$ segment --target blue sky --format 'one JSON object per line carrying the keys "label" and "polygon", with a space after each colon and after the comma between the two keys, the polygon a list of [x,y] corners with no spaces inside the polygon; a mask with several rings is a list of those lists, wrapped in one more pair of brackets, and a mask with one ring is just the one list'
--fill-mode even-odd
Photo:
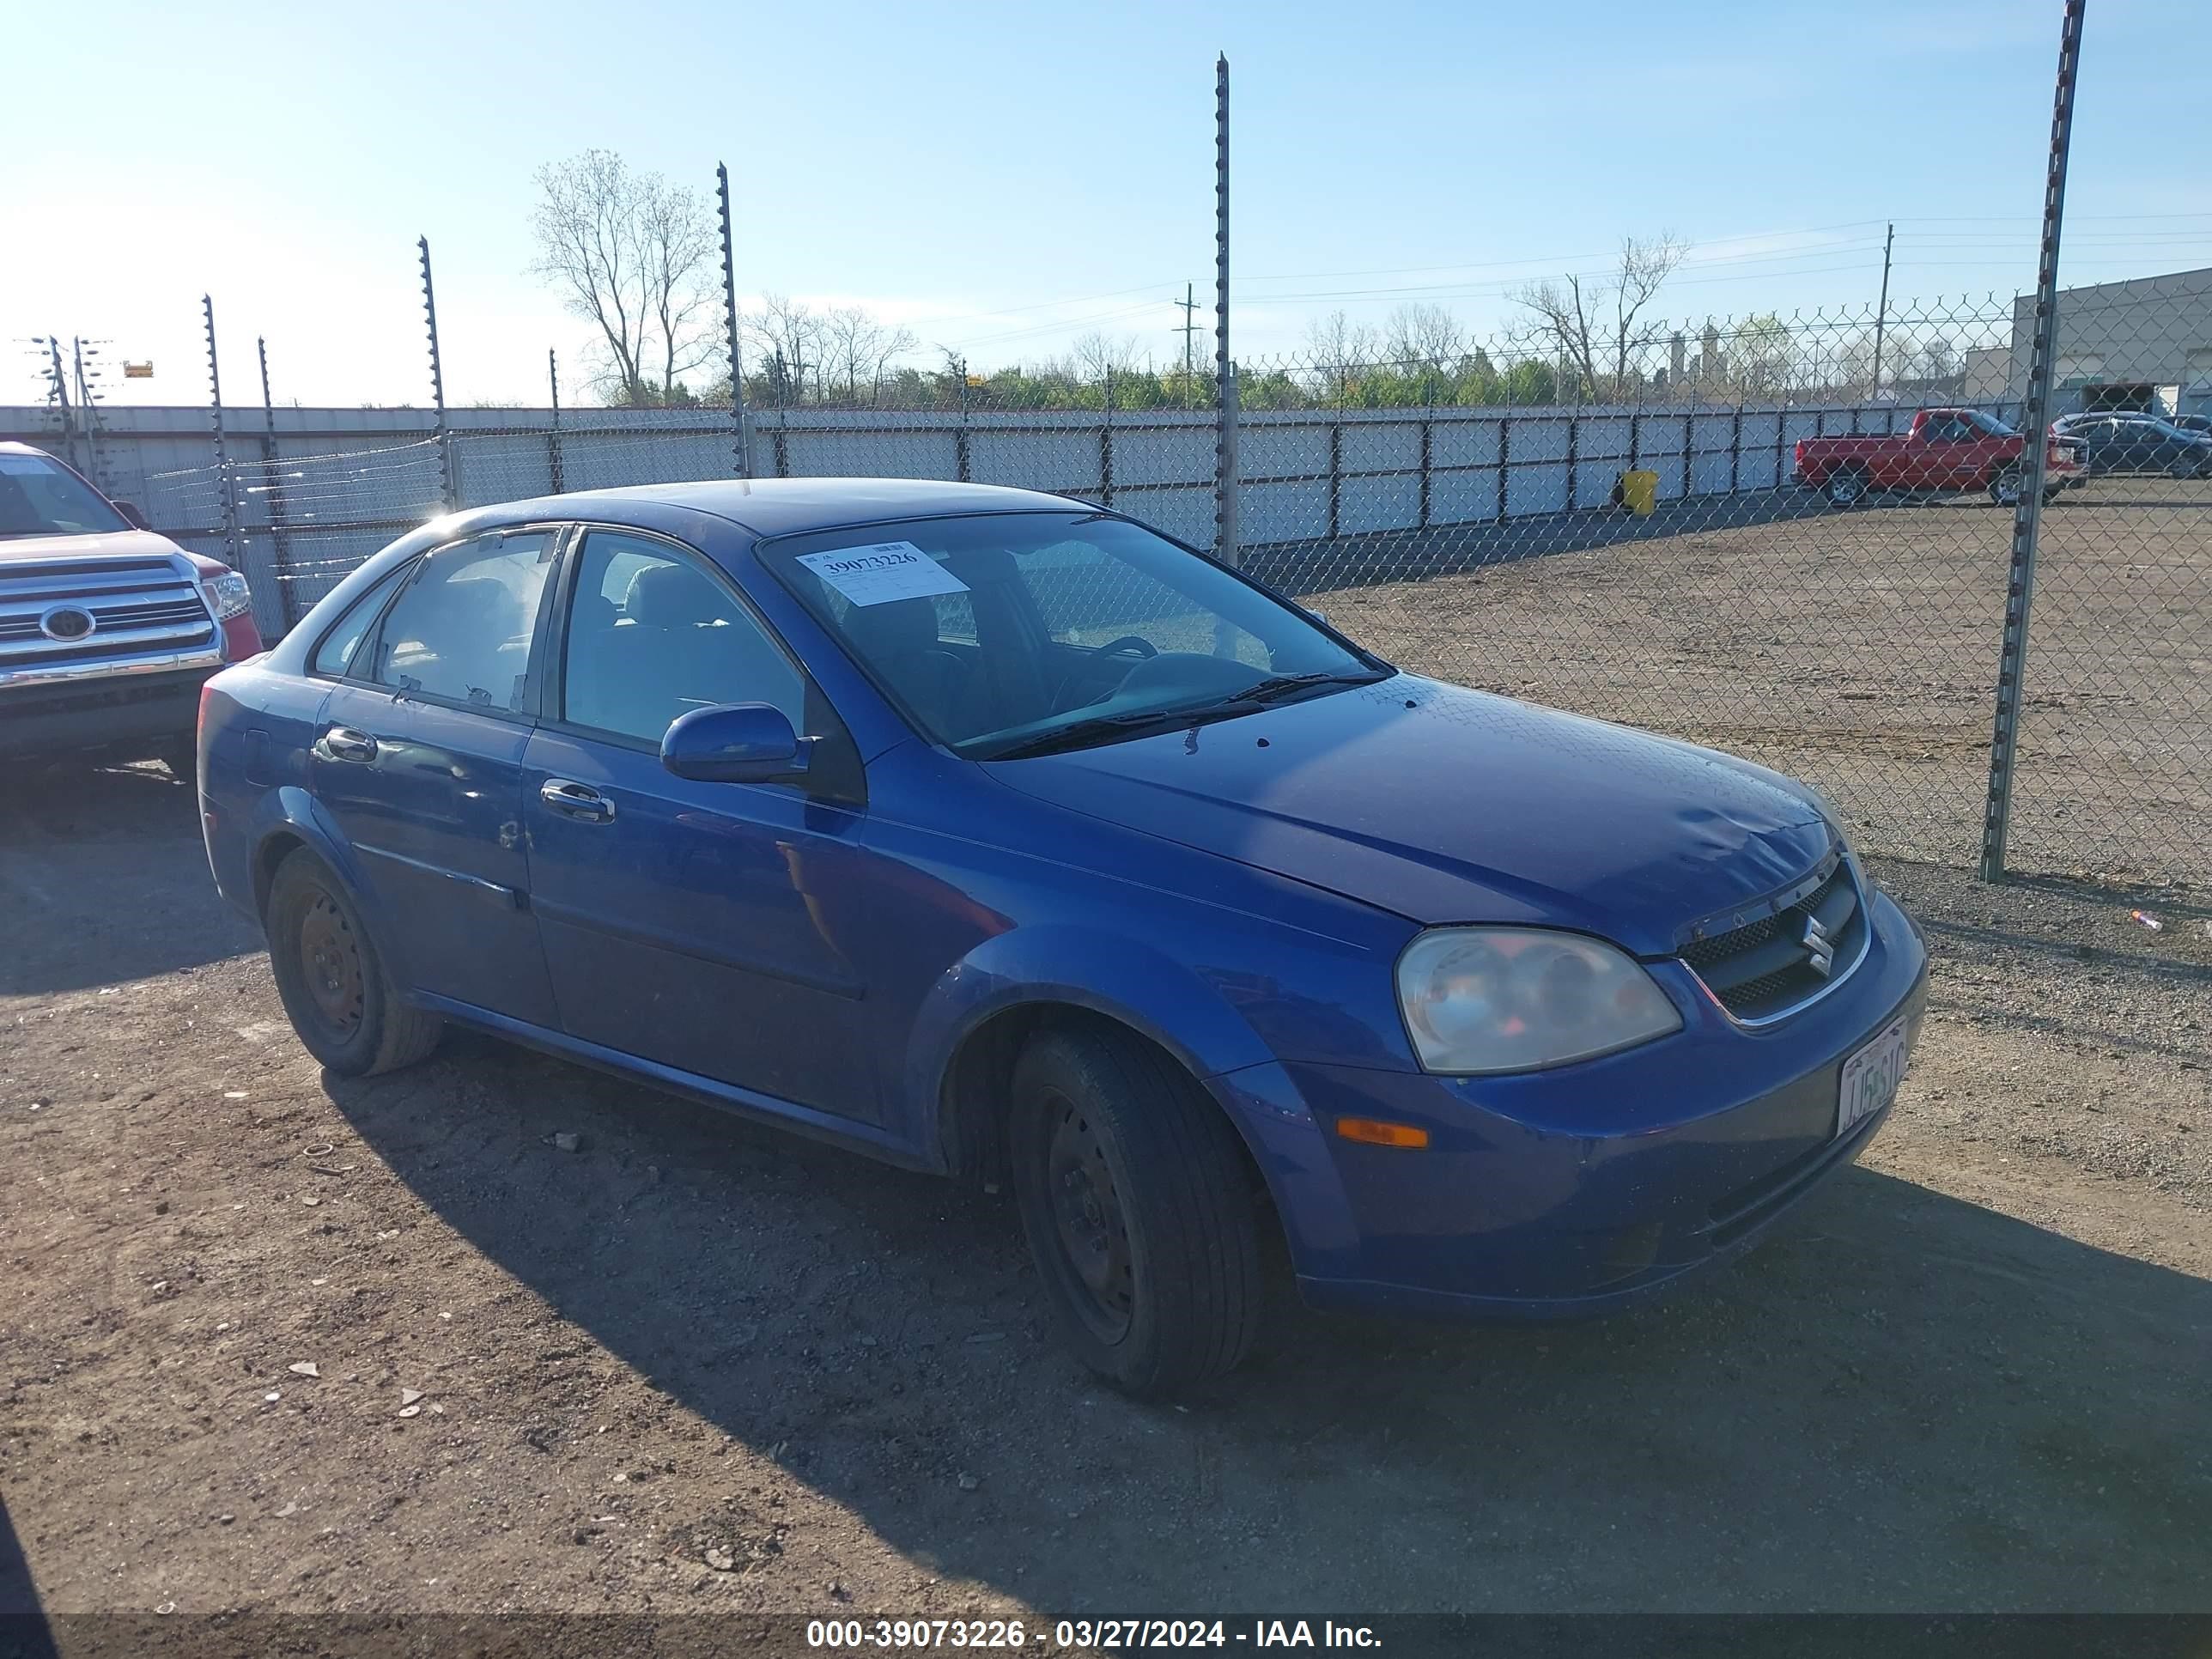
{"label": "blue sky", "polygon": [[[253,337],[267,334],[278,398],[307,402],[427,401],[412,244],[427,233],[435,252],[449,398],[537,399],[549,345],[577,360],[586,335],[526,270],[532,169],[593,144],[712,192],[717,159],[736,182],[741,287],[869,307],[981,366],[1037,358],[1099,329],[1170,359],[1183,282],[1211,290],[1212,58],[1226,50],[1235,76],[1237,347],[1247,360],[1297,349],[1310,316],[1338,307],[1377,325],[1401,299],[1439,300],[1485,334],[1514,321],[1504,290],[1527,277],[1601,268],[1622,234],[1676,230],[1697,245],[1659,304],[1674,318],[1873,304],[1884,220],[1898,222],[1896,296],[2009,294],[2032,282],[2059,9],[2055,0],[1763,0],[1763,3],[1462,3],[887,4],[570,3],[185,8],[104,0],[97,31],[52,4],[20,9],[5,27],[11,62],[0,215],[12,251],[0,264],[1,403],[35,395],[23,336],[82,332],[156,362],[156,379],[115,387],[134,402],[202,402],[198,296],[215,295],[230,400],[253,398]],[[2064,277],[2075,283],[2212,264],[2212,155],[2201,137],[2212,9],[2197,0],[2102,0],[2092,9],[2078,109]]]}

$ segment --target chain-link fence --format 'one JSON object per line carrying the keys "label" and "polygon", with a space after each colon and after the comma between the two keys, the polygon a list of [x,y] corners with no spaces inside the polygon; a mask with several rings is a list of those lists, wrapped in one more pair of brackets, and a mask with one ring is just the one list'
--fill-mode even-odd
{"label": "chain-link fence", "polygon": [[[1717,744],[1807,778],[1830,793],[1870,848],[1971,864],[1981,831],[2021,439],[2027,303],[1992,301],[1641,331],[1629,338],[1444,342],[1423,357],[1309,357],[1241,366],[1237,562],[1406,667]],[[2212,856],[2212,273],[2072,295],[2063,307],[2053,479],[2021,728],[2011,855],[2020,867],[2153,878],[2200,878]],[[1054,491],[1116,508],[1208,550],[1215,548],[1217,410],[1186,407],[1178,378],[1127,369],[1087,378],[963,374],[953,387],[912,376],[908,408],[758,400],[746,419],[745,460],[753,477],[854,476],[962,479]],[[574,413],[524,424],[465,426],[404,447],[228,464],[242,561],[270,592],[264,623],[279,632],[374,548],[440,510],[444,443],[459,506],[618,485],[732,477],[738,464],[731,416],[696,410]],[[222,468],[150,477],[149,514],[191,545],[222,551]]]}

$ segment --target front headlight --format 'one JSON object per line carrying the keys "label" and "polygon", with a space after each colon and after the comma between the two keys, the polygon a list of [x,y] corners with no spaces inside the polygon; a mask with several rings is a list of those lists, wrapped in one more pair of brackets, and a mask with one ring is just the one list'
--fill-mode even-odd
{"label": "front headlight", "polygon": [[252,600],[249,585],[242,574],[231,570],[206,579],[201,584],[204,597],[216,621],[220,623],[244,613],[251,609]]}
{"label": "front headlight", "polygon": [[1397,970],[1399,1000],[1418,1059],[1428,1073],[1465,1075],[1532,1071],[1614,1052],[1678,1030],[1683,1023],[1676,1009],[1642,967],[1616,948],[1584,935],[1540,929],[1470,927],[1434,930],[1420,936],[1402,953]]}

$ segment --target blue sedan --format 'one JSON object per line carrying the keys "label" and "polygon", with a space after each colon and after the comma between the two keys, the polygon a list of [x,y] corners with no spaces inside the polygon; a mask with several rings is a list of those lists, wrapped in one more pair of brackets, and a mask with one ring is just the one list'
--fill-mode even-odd
{"label": "blue sedan", "polygon": [[1122,516],[1047,494],[921,482],[794,480],[677,485],[545,497],[447,517],[400,539],[354,573],[270,653],[210,683],[199,734],[205,844],[221,890],[264,926],[282,999],[305,1047],[333,1073],[362,1076],[423,1060],[448,1024],[491,1032],[908,1166],[1009,1188],[1066,1342],[1083,1361],[1133,1394],[1169,1395],[1235,1366],[1254,1339],[1264,1238],[1278,1232],[1313,1304],[1449,1314],[1559,1315],[1610,1309],[1730,1254],[1863,1147],[1888,1113],[1923,1016],[1926,957],[1915,927],[1868,877],[1815,793],[1712,750],[1402,673],[1267,588]]}

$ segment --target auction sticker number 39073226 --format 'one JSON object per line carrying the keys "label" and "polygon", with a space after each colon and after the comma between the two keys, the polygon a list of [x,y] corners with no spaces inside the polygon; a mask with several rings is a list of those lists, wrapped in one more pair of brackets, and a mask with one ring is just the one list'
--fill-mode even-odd
{"label": "auction sticker number 39073226", "polygon": [[1901,1014],[1870,1042],[1846,1059],[1841,1072],[1836,1133],[1839,1138],[1887,1106],[1898,1090],[1905,1066],[1907,1045],[1907,1021]]}

